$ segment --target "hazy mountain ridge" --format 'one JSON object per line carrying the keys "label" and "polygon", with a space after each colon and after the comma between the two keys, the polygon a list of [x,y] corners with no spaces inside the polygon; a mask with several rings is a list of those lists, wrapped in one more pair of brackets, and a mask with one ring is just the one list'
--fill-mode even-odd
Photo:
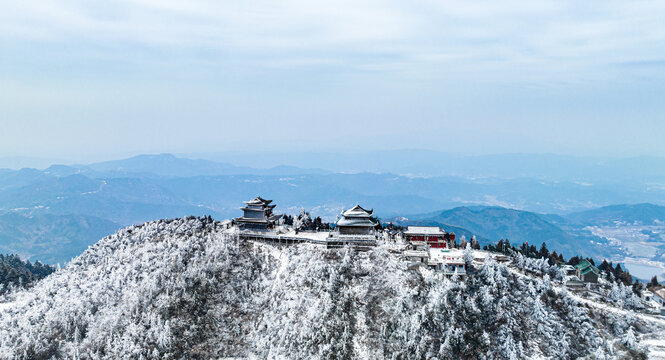
{"label": "hazy mountain ridge", "polygon": [[645,225],[665,222],[665,206],[661,206],[647,203],[629,204],[612,205],[566,215],[566,218],[582,223],[590,225],[602,225],[613,224],[618,222],[631,223],[639,223]]}
{"label": "hazy mountain ridge", "polygon": [[[310,181],[323,181],[321,175],[337,175],[330,177],[336,182],[345,182],[346,187],[359,188],[361,193],[368,191],[368,184],[389,194],[415,195],[445,203],[445,207],[468,204],[498,205],[534,211],[564,213],[568,211],[618,203],[659,202],[665,203],[665,192],[653,183],[643,183],[649,176],[637,182],[585,182],[572,174],[567,177],[537,175],[539,171],[527,171],[535,167],[552,170],[552,162],[566,162],[569,157],[538,155],[502,155],[479,157],[453,157],[460,161],[438,167],[438,163],[452,156],[448,155],[425,157],[418,151],[390,152],[379,157],[380,152],[361,153],[355,161],[340,153],[336,161],[325,156],[325,161],[309,162],[310,168],[279,165],[298,163],[296,153],[291,156],[279,156],[280,160],[268,168],[260,169],[200,159],[179,158],[169,154],[151,155],[141,155],[126,159],[93,164],[68,166],[60,165],[50,167],[44,173],[61,176],[80,174],[95,178],[128,177],[196,177],[242,175],[275,176],[298,175],[313,176]],[[318,169],[322,166],[341,172],[335,164],[365,164],[371,156],[375,156],[372,163],[383,164],[381,169],[370,166],[365,167],[363,172],[354,171],[350,174],[332,174],[327,170]],[[427,174],[422,177],[414,177],[400,170],[402,164],[421,161],[426,168],[444,172]],[[487,169],[485,174],[467,173],[456,170],[473,164],[473,159],[483,159],[477,170]],[[500,166],[516,157],[528,162],[513,162],[511,166]],[[271,163],[257,161],[248,161],[244,164],[266,165]],[[602,160],[587,160],[578,168],[585,169],[589,161],[596,163]],[[238,161],[245,159],[241,155],[230,158]],[[492,168],[504,169],[504,172],[493,173]],[[624,163],[630,163],[630,159],[623,159]],[[313,157],[317,154],[306,154]]]}
{"label": "hazy mountain ridge", "polygon": [[[194,174],[227,169],[233,165],[178,158],[167,154],[142,156],[80,168],[69,166],[53,166],[43,171],[28,169],[13,171],[0,171],[0,213],[14,212],[25,215],[91,216],[124,226],[160,218],[210,214],[218,218],[229,218],[239,215],[238,207],[247,199],[257,195],[267,196],[275,201],[279,213],[297,213],[303,208],[332,222],[340,210],[358,203],[374,208],[378,216],[384,220],[405,216],[418,223],[440,223],[467,237],[475,234],[483,243],[507,237],[512,241],[549,242],[551,249],[571,253],[581,244],[581,253],[597,256],[621,255],[621,249],[605,249],[603,240],[583,228],[588,224],[579,218],[594,212],[575,214],[570,219],[562,208],[585,209],[594,204],[604,204],[610,200],[627,202],[646,199],[659,200],[658,192],[644,192],[637,187],[629,191],[622,191],[614,185],[595,186],[570,182],[550,182],[534,179],[520,179],[432,177],[403,176],[386,173],[305,173],[309,170],[278,167],[270,171],[287,171],[277,175],[245,174],[199,176]],[[469,223],[475,215],[471,213],[459,218],[436,217],[433,212],[476,204],[521,209],[522,213],[507,211],[503,220],[496,214],[475,224]],[[69,254],[54,254],[51,258],[61,263],[70,259]],[[522,221],[508,222],[516,214],[521,214]],[[31,254],[25,249],[12,247],[20,254]],[[88,245],[99,237],[90,235]],[[74,254],[85,249],[82,242]],[[409,214],[431,214],[424,217]],[[147,171],[161,171],[163,175]],[[525,212],[539,212],[532,216]],[[629,210],[624,219],[630,218]]]}
{"label": "hazy mountain ridge", "polygon": [[180,158],[170,154],[158,154],[154,155],[139,155],[125,159],[101,162],[84,165],[53,165],[45,169],[43,172],[59,176],[65,176],[77,174],[100,178],[125,177],[184,177],[230,175],[291,175],[314,174],[325,174],[329,171],[316,168],[300,168],[293,166],[280,165],[264,169],[245,166],[238,166],[228,163],[199,159]]}
{"label": "hazy mountain ridge", "polygon": [[395,246],[387,245],[362,253],[350,249],[328,250],[310,244],[281,248],[241,241],[212,222],[196,218],[152,222],[123,230],[98,242],[65,268],[42,281],[32,289],[15,293],[0,306],[0,358],[94,357],[99,358],[261,357],[316,358],[379,358],[422,359],[436,356],[441,359],[486,357],[504,359],[546,356],[575,357],[592,355],[635,356],[642,351],[632,331],[650,331],[651,325],[633,316],[604,312],[583,306],[566,292],[554,291],[550,282],[516,275],[505,267],[489,261],[464,280],[447,280],[428,270],[408,271]]}
{"label": "hazy mountain ridge", "polygon": [[512,153],[489,155],[459,155],[440,151],[416,149],[401,149],[397,150],[378,150],[347,152],[310,152],[302,153],[277,151],[268,153],[253,153],[245,151],[194,154],[182,156],[210,159],[208,160],[248,164],[256,164],[261,167],[268,167],[283,164],[300,167],[319,167],[324,163],[326,169],[333,172],[369,172],[407,174],[429,177],[450,176],[469,178],[501,178],[505,179],[528,178],[551,181],[598,183],[611,183],[634,184],[636,180],[661,183],[665,182],[665,158],[648,156],[621,158],[585,157],[551,154]]}
{"label": "hazy mountain ridge", "polygon": [[617,252],[609,248],[607,240],[593,235],[581,226],[569,222],[563,223],[569,227],[565,231],[561,224],[556,224],[547,220],[548,216],[525,211],[495,207],[476,207],[460,207],[448,210],[423,214],[406,216],[407,220],[398,220],[398,223],[405,224],[412,222],[431,225],[440,224],[445,228],[455,229],[450,225],[462,228],[468,239],[468,233],[476,235],[481,243],[496,242],[502,239],[507,239],[513,244],[528,243],[538,247],[545,242],[550,250],[554,250],[569,257],[580,254],[600,258]]}

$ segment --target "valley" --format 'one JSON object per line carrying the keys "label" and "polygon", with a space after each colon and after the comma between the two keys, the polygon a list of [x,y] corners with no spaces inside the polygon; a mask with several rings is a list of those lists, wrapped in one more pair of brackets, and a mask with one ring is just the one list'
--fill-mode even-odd
{"label": "valley", "polygon": [[613,225],[597,226],[592,226],[588,229],[595,235],[607,239],[613,248],[625,250],[623,254],[618,253],[611,259],[616,263],[621,263],[630,271],[632,275],[644,280],[650,279],[653,276],[658,276],[660,281],[665,281],[665,226],[659,224],[654,225],[629,224],[620,222]]}

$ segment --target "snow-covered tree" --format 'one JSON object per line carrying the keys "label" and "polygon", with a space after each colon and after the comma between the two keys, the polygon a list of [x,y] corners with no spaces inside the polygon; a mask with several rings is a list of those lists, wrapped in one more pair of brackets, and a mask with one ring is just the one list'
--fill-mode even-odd
{"label": "snow-covered tree", "polygon": [[[478,270],[454,282],[427,268],[408,270],[399,250],[402,245],[387,242],[368,251],[357,251],[352,248],[331,249],[311,244],[281,247],[241,240],[235,231],[215,226],[215,222],[192,217],[131,226],[96,243],[68,265],[26,290],[15,291],[0,299],[0,359],[67,358],[128,358],[161,359],[199,358],[380,359],[432,359],[589,358],[600,348],[613,358],[611,341],[619,340],[636,353],[641,348],[628,346],[631,334],[637,342],[638,317],[594,310],[579,303],[573,295],[546,284],[548,274],[527,276],[488,258]],[[540,272],[543,263],[524,263]],[[465,250],[465,261],[470,261],[471,247]]]}
{"label": "snow-covered tree", "polygon": [[306,209],[301,209],[301,212],[294,218],[293,227],[297,230],[301,230],[310,228],[312,224],[312,220],[309,213],[304,210]]}

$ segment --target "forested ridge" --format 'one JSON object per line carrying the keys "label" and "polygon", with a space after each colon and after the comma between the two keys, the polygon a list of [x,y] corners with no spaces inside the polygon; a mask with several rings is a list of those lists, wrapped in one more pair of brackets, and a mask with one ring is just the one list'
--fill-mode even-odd
{"label": "forested ridge", "polygon": [[54,267],[37,262],[33,263],[21,260],[17,255],[6,255],[0,254],[0,295],[12,287],[21,287],[28,286],[37,281],[42,279],[55,271]]}

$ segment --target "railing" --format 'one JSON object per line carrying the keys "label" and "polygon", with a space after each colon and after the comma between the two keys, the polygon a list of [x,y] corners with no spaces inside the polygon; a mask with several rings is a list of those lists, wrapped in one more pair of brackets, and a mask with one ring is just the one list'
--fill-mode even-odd
{"label": "railing", "polygon": [[332,239],[338,239],[346,241],[352,240],[363,241],[373,241],[377,239],[378,238],[374,235],[347,235],[333,234]]}
{"label": "railing", "polygon": [[466,275],[466,271],[467,270],[458,268],[455,270],[450,270],[444,269],[442,270],[443,274],[448,275],[452,275],[456,274],[461,275]]}
{"label": "railing", "polygon": [[316,244],[325,245],[329,247],[340,247],[345,245],[362,246],[376,246],[376,237],[372,235],[341,235],[335,234],[331,237],[327,237],[324,239],[320,239],[290,235],[289,236],[263,232],[249,231],[245,230],[240,232],[239,235],[242,239],[261,241],[268,241],[276,243],[283,243],[287,244],[307,242]]}

